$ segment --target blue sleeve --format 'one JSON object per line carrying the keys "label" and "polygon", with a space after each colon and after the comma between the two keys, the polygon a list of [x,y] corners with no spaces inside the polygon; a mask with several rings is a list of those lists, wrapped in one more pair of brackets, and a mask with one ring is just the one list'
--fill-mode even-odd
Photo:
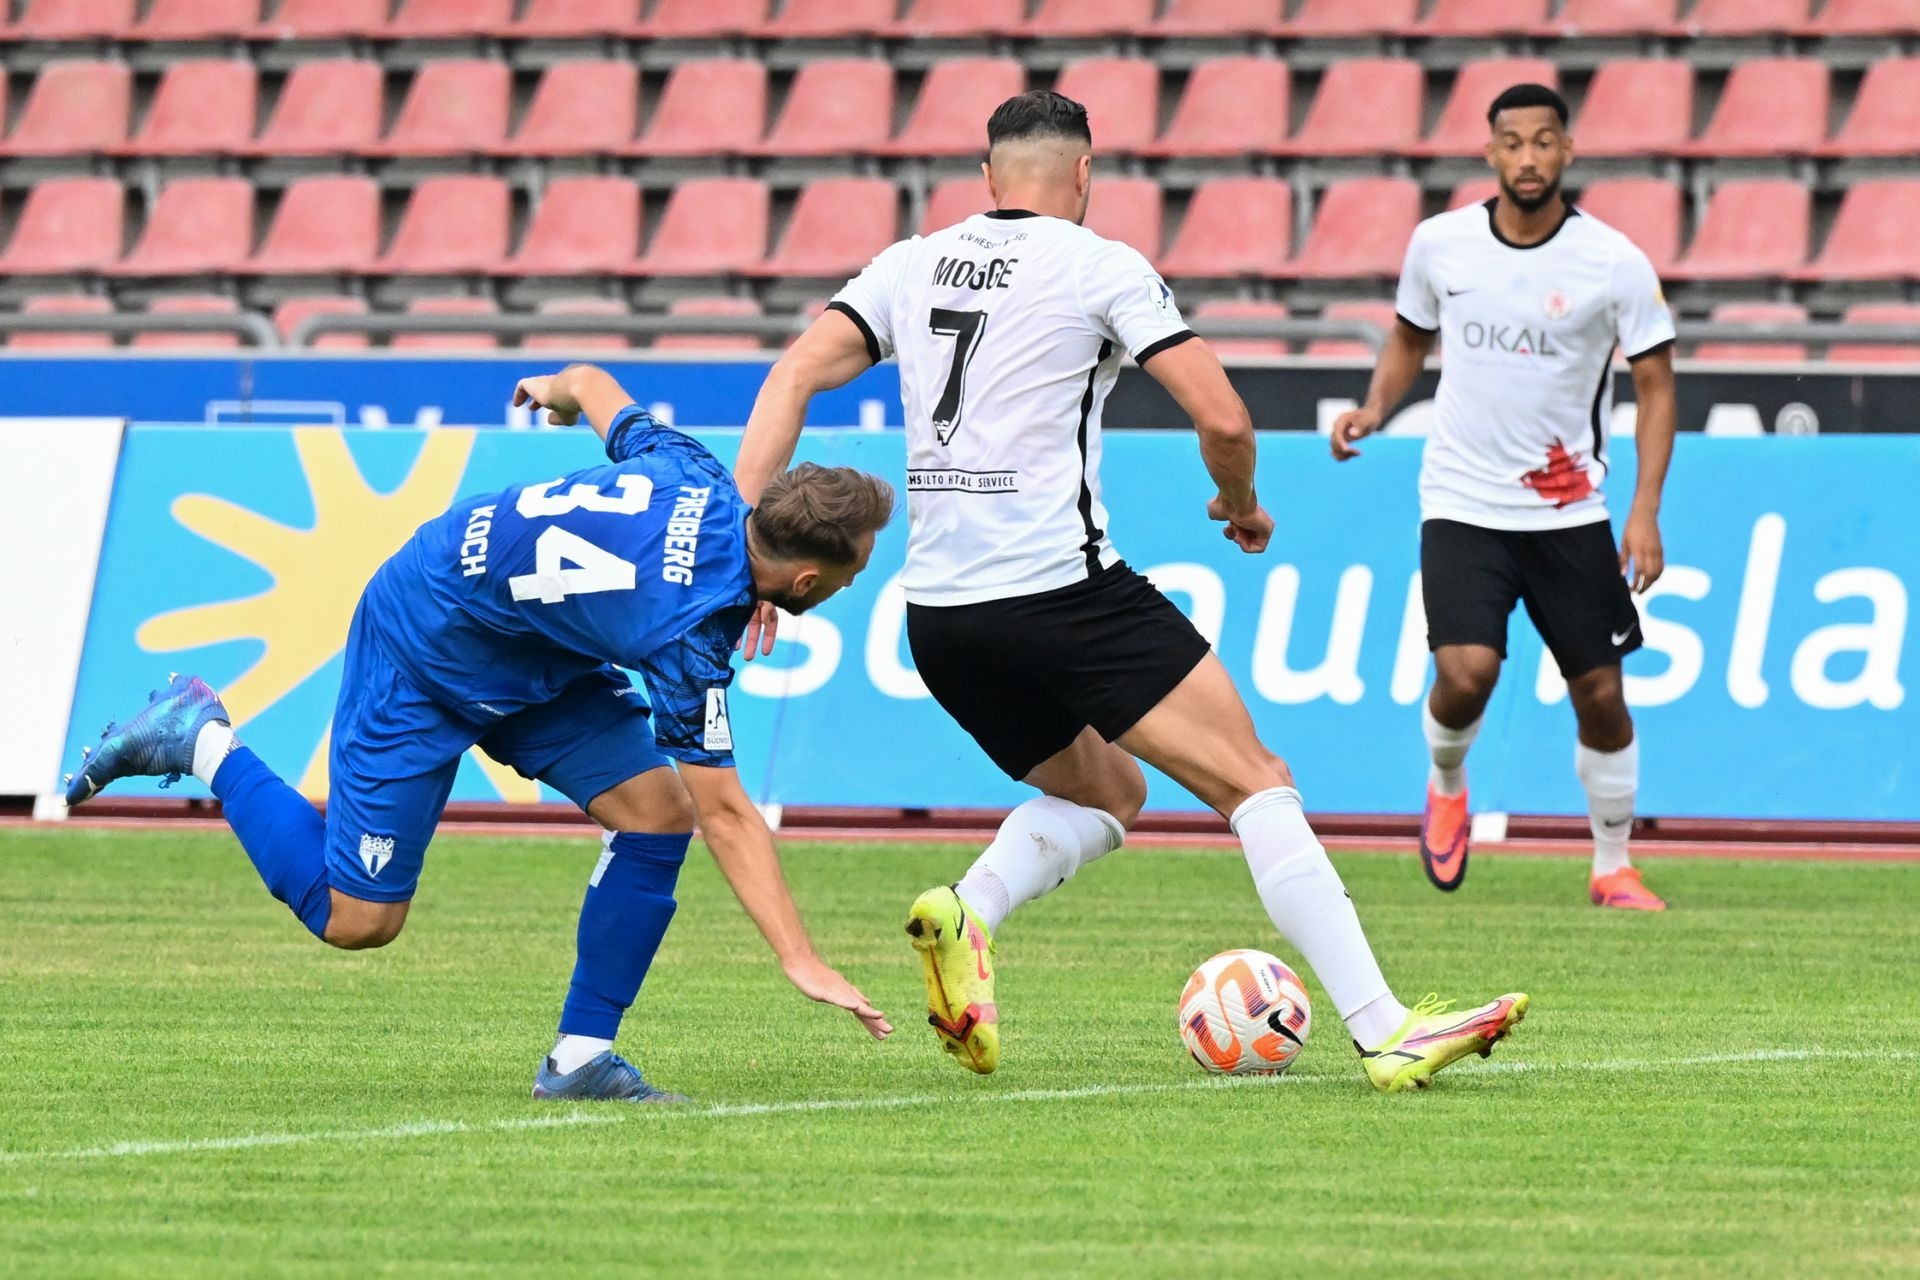
{"label": "blue sleeve", "polygon": [[617,414],[607,433],[605,444],[608,458],[617,464],[650,454],[663,454],[689,460],[718,463],[704,446],[685,434],[661,422],[637,404],[631,404]]}
{"label": "blue sleeve", "polygon": [[696,765],[730,768],[734,766],[731,720],[726,693],[733,680],[732,656],[753,606],[743,603],[710,613],[695,626],[648,655],[638,666],[653,705],[655,738],[663,751],[675,760]]}

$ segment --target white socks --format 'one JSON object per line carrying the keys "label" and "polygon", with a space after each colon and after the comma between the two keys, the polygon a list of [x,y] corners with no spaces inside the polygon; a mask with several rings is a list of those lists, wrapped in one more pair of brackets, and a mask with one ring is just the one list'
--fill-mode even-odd
{"label": "white socks", "polygon": [[192,769],[193,776],[210,787],[216,772],[237,741],[230,725],[219,721],[210,721],[201,728],[196,739]]}
{"label": "white socks", "polygon": [[1017,806],[1006,818],[993,841],[954,888],[957,894],[994,932],[1015,907],[1046,894],[1072,877],[1080,867],[1120,847],[1126,833],[1121,823],[1107,813],[1046,795]]}
{"label": "white socks", "polygon": [[1627,847],[1632,824],[1639,772],[1637,737],[1621,750],[1607,753],[1576,743],[1575,770],[1588,795],[1590,820],[1595,846],[1592,868],[1593,876],[1607,875],[1631,866]]}
{"label": "white socks", "polygon": [[612,1040],[586,1036],[560,1034],[549,1057],[554,1070],[561,1075],[571,1074],[601,1053],[610,1050],[614,1044]]}
{"label": "white socks", "polygon": [[1254,794],[1234,811],[1229,823],[1240,838],[1262,902],[1280,935],[1304,956],[1356,1040],[1364,1046],[1376,1046],[1398,1029],[1408,1011],[1393,997],[1377,963],[1344,886],[1304,817],[1298,790],[1284,786]]}
{"label": "white socks", "polygon": [[1430,777],[1431,784],[1442,795],[1458,795],[1465,787],[1464,761],[1469,748],[1480,730],[1483,717],[1462,729],[1453,729],[1441,724],[1433,715],[1427,703],[1422,701],[1422,723],[1432,762]]}

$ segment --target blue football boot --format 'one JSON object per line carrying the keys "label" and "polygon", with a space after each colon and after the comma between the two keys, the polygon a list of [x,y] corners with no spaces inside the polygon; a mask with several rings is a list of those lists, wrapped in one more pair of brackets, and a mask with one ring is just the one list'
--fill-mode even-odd
{"label": "blue football boot", "polygon": [[72,808],[90,799],[116,779],[132,776],[161,776],[164,789],[192,771],[196,743],[200,730],[210,722],[231,722],[219,696],[197,676],[173,675],[165,688],[149,694],[149,704],[121,729],[109,722],[97,747],[84,749],[80,771],[67,777],[66,803]]}
{"label": "blue football boot", "polygon": [[573,1072],[563,1075],[554,1070],[550,1058],[543,1058],[532,1091],[532,1098],[567,1101],[613,1101],[652,1104],[686,1103],[685,1096],[656,1088],[645,1081],[636,1067],[612,1051],[603,1051]]}

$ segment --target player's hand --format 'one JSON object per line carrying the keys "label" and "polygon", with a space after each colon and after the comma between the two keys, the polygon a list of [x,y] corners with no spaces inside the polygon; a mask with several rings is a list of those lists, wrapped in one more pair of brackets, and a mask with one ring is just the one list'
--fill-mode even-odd
{"label": "player's hand", "polygon": [[752,661],[755,657],[769,655],[774,647],[778,630],[779,611],[771,602],[763,601],[758,604],[750,617],[737,648],[745,661]]}
{"label": "player's hand", "polygon": [[1255,500],[1242,510],[1230,510],[1223,497],[1217,495],[1207,504],[1207,513],[1210,519],[1225,523],[1224,536],[1248,554],[1257,554],[1265,551],[1269,545],[1274,527],[1273,519]]}
{"label": "player's hand", "polygon": [[1628,576],[1632,592],[1642,595],[1660,578],[1664,570],[1664,551],[1657,520],[1653,515],[1634,512],[1629,515],[1622,534],[1619,556],[1621,572]]}
{"label": "player's hand", "polygon": [[567,391],[563,373],[525,378],[517,383],[512,402],[515,407],[530,405],[535,411],[546,410],[548,423],[558,426],[571,426],[577,423],[581,410],[580,406]]}
{"label": "player's hand", "polygon": [[846,1009],[856,1017],[875,1040],[883,1040],[894,1030],[885,1016],[870,1003],[862,993],[834,969],[815,955],[787,962],[783,967],[788,978],[798,990],[812,1000]]}
{"label": "player's hand", "polygon": [[1338,461],[1345,461],[1361,455],[1361,451],[1353,446],[1355,442],[1379,431],[1382,425],[1382,413],[1362,406],[1342,413],[1336,420],[1330,432],[1331,455]]}

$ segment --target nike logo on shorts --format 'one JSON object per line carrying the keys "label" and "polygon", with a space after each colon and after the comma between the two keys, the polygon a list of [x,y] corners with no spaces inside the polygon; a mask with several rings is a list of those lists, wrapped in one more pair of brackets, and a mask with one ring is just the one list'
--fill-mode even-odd
{"label": "nike logo on shorts", "polygon": [[1625,630],[1616,634],[1610,634],[1610,643],[1616,647],[1623,645],[1634,633],[1636,626],[1631,626]]}

